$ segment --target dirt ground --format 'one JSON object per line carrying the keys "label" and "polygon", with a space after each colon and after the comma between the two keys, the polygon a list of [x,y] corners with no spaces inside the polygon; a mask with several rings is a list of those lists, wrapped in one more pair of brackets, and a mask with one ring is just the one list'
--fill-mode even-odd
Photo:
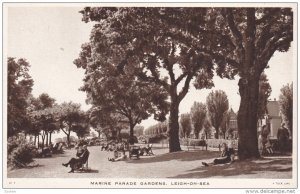
{"label": "dirt ground", "polygon": [[7,176],[9,178],[95,178],[181,178],[268,178],[278,178],[282,179],[287,178],[292,178],[292,159],[290,156],[282,157],[268,157],[257,160],[241,161],[237,161],[231,164],[205,167],[200,163],[204,161],[211,162],[220,152],[211,150],[207,151],[199,149],[191,150],[187,150],[175,153],[168,153],[168,148],[161,148],[158,144],[153,148],[154,156],[142,156],[139,160],[135,159],[127,159],[126,161],[112,162],[108,161],[108,157],[112,157],[113,152],[101,151],[99,146],[89,147],[90,154],[88,166],[92,169],[87,173],[67,173],[70,169],[61,165],[66,162],[75,155],[75,150],[66,150],[64,154],[54,155],[50,158],[35,159],[39,165],[37,167],[22,169],[9,170]]}

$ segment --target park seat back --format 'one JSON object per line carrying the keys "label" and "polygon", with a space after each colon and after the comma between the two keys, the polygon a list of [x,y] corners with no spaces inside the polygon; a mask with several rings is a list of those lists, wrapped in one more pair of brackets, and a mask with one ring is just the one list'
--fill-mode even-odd
{"label": "park seat back", "polygon": [[82,164],[83,164],[87,163],[89,156],[90,153],[88,152],[84,158],[82,158]]}

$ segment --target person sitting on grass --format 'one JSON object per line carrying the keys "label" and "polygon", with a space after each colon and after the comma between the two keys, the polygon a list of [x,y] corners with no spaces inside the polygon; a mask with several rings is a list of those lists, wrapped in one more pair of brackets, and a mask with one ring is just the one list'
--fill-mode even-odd
{"label": "person sitting on grass", "polygon": [[221,154],[219,158],[214,159],[213,163],[207,164],[209,163],[203,162],[201,163],[205,166],[214,165],[220,164],[224,164],[228,163],[233,162],[232,159],[231,155],[232,155],[228,149],[227,144],[225,143],[223,143],[221,147]]}
{"label": "person sitting on grass", "polygon": [[89,156],[89,152],[87,148],[87,145],[84,145],[83,148],[83,152],[80,154],[82,155],[76,154],[78,156],[75,158],[71,158],[68,163],[62,164],[63,166],[68,167],[69,164],[71,168],[71,171],[68,172],[71,173],[75,172],[73,171],[79,168],[84,164],[87,162]]}
{"label": "person sitting on grass", "polygon": [[[123,149],[121,150],[115,149],[114,153],[114,157],[112,158],[108,158],[108,161],[114,162],[119,161],[125,160],[127,157],[125,153],[125,150]],[[120,157],[119,155],[120,152]]]}

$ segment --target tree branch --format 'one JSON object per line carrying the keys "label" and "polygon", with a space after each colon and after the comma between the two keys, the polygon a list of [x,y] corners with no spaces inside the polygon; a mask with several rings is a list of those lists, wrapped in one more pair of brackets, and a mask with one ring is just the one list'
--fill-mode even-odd
{"label": "tree branch", "polygon": [[233,43],[238,47],[242,54],[244,54],[244,48],[242,42],[242,35],[241,33],[236,26],[235,22],[234,21],[234,17],[232,11],[232,9],[231,8],[227,8],[227,13],[226,17],[228,22],[228,25],[231,31],[233,36],[236,39],[232,41],[234,42]]}
{"label": "tree branch", "polygon": [[186,72],[185,72],[178,77],[175,81],[174,84],[177,86],[188,74],[187,70]]}
{"label": "tree branch", "polygon": [[292,36],[279,37],[279,36],[277,37],[273,37],[275,38],[271,40],[273,41],[269,41],[269,42],[264,50],[260,56],[258,61],[259,63],[259,68],[261,71],[267,66],[268,62],[273,55],[275,51],[279,49],[282,46],[286,44],[289,44],[292,40]]}
{"label": "tree branch", "polygon": [[178,95],[178,102],[179,102],[184,98],[187,93],[189,89],[190,82],[193,77],[193,74],[191,73],[189,73],[185,81],[184,87],[182,89]]}
{"label": "tree branch", "polygon": [[68,134],[62,127],[61,129],[67,136]]}

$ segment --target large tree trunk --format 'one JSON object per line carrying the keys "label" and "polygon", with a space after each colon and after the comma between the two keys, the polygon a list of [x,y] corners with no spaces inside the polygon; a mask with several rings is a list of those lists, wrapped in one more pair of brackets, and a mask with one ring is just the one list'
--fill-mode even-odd
{"label": "large tree trunk", "polygon": [[258,158],[260,155],[258,149],[257,127],[258,117],[258,108],[259,80],[261,72],[260,65],[255,60],[256,55],[255,50],[255,34],[256,30],[255,25],[255,8],[247,8],[247,27],[245,33],[245,52],[243,64],[244,72],[242,72],[241,77],[239,81],[239,92],[241,97],[240,106],[237,119],[238,119],[238,128],[239,134],[238,151],[239,159],[243,160],[250,158]]}
{"label": "large tree trunk", "polygon": [[44,147],[45,139],[45,135],[42,135],[42,150]]}
{"label": "large tree trunk", "polygon": [[34,137],[34,144],[36,147],[36,142],[37,136],[36,134]]}
{"label": "large tree trunk", "polygon": [[40,142],[39,135],[36,137],[38,138],[38,142],[36,143],[38,143],[37,147],[39,148],[40,146]]}
{"label": "large tree trunk", "polygon": [[52,132],[50,132],[49,135],[49,144],[52,144]]}
{"label": "large tree trunk", "polygon": [[134,125],[131,119],[130,120],[129,124],[130,130],[130,140],[129,142],[132,146],[134,143]]}
{"label": "large tree trunk", "polygon": [[219,128],[217,126],[216,131],[215,138],[218,139],[219,139]]}
{"label": "large tree trunk", "polygon": [[239,140],[238,145],[238,151],[239,159],[255,158],[259,157],[258,145],[257,132],[257,120],[258,102],[259,80],[254,77],[246,79],[241,78],[239,82],[239,90],[241,98],[240,106],[237,117],[238,123]]}
{"label": "large tree trunk", "polygon": [[198,139],[199,139],[199,131],[196,131],[195,134],[195,138]]}
{"label": "large tree trunk", "polygon": [[117,137],[120,142],[122,140],[121,135],[121,129],[118,128],[117,131]]}
{"label": "large tree trunk", "polygon": [[48,146],[48,132],[46,132],[46,146]]}
{"label": "large tree trunk", "polygon": [[169,152],[174,152],[181,151],[181,149],[179,139],[179,125],[178,121],[179,107],[179,103],[174,102],[173,103],[171,99],[170,113],[169,120]]}

